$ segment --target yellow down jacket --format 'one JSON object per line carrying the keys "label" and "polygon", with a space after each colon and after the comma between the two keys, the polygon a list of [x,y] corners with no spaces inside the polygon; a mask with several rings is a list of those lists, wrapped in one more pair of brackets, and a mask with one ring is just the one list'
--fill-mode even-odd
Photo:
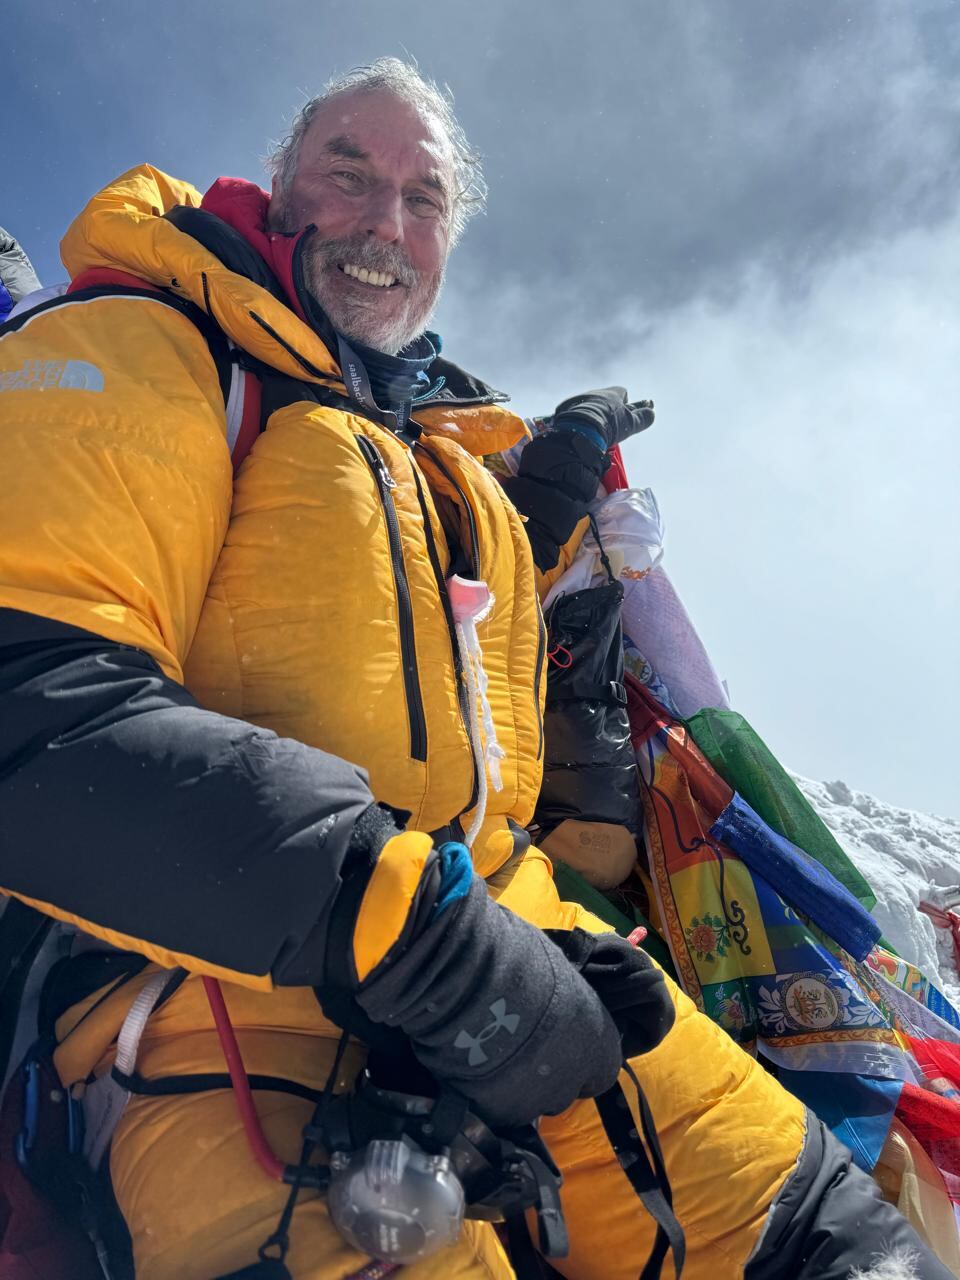
{"label": "yellow down jacket", "polygon": [[[79,293],[33,313],[0,337],[0,426],[6,483],[0,511],[0,610],[60,625],[144,653],[208,709],[350,762],[377,800],[409,814],[409,828],[434,833],[471,822],[477,783],[441,585],[450,568],[450,523],[495,602],[479,632],[504,776],[472,849],[475,864],[504,904],[542,927],[605,927],[555,893],[548,860],[518,836],[533,814],[541,776],[544,643],[534,568],[522,520],[479,459],[522,438],[523,422],[494,402],[435,405],[417,416],[424,433],[413,448],[363,415],[300,397],[275,410],[233,477],[219,368],[192,312],[210,318],[236,349],[287,378],[343,392],[338,365],[321,338],[280,299],[230,267],[163,214],[200,203],[195,189],[146,166],[123,176],[93,199],[63,240],[63,259],[73,278],[103,268],[129,273],[147,288]],[[681,1217],[695,1225],[689,1276],[738,1275],[803,1144],[803,1109],[677,992],[678,1026],[649,1058],[636,1062],[658,1122]],[[150,823],[126,830],[131,879],[122,891],[153,904],[169,930],[130,924],[137,914],[98,912],[96,894],[61,892],[56,868],[0,876],[2,888],[100,939],[193,975],[148,1023],[137,1067],[145,1077],[222,1070],[222,1056],[196,975],[221,977],[248,1070],[323,1086],[336,1033],[308,987],[276,985],[269,963],[235,963],[227,943],[190,944],[205,922],[192,903],[171,904],[152,876]],[[244,1264],[271,1228],[279,1194],[251,1163],[226,1094],[132,1100],[115,1137],[111,1168],[144,1280],[199,1280]],[[636,1275],[653,1235],[591,1112],[549,1122],[566,1171],[574,1248],[566,1275]],[[60,1018],[57,1065],[67,1086],[108,1068],[117,1030],[150,969],[111,995],[95,991]],[[489,1228],[472,1226],[457,1257],[417,1275],[510,1275]],[[296,1277],[338,1277],[361,1262],[331,1236],[321,1205],[314,1202],[313,1260],[295,1268]],[[268,1135],[289,1148],[305,1118],[296,1100],[268,1097],[263,1106]],[[598,1188],[621,1205],[617,1240],[604,1239],[589,1208]],[[345,1064],[345,1080],[361,1061],[359,1046]],[[224,884],[243,871],[224,860]],[[259,906],[266,918],[274,908],[269,891]]]}

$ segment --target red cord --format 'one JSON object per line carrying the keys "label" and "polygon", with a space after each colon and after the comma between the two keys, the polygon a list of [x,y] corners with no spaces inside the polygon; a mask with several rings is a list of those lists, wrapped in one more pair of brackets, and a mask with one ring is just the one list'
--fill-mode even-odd
{"label": "red cord", "polygon": [[209,977],[202,977],[202,983],[210,1005],[231,1081],[236,1102],[252,1153],[269,1177],[283,1182],[286,1166],[276,1156],[270,1147],[263,1132],[255,1107],[247,1076],[219,982]]}
{"label": "red cord", "polygon": [[[269,1177],[283,1182],[286,1166],[275,1155],[268,1144],[256,1112],[247,1076],[219,982],[209,977],[202,977],[202,982],[213,1016],[248,1142],[255,1157]],[[403,1265],[373,1259],[350,1275],[346,1280],[380,1280],[403,1269]]]}
{"label": "red cord", "polygon": [[[570,651],[564,646],[558,642],[554,649],[550,650],[547,655],[548,659],[554,663],[559,669],[567,669],[572,665],[573,657]],[[562,653],[565,658],[559,658],[555,655]]]}

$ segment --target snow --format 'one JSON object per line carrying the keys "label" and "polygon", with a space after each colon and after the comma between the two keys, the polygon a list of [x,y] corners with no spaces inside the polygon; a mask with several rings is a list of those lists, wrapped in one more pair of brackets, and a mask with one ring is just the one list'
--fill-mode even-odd
{"label": "snow", "polygon": [[960,1006],[960,975],[955,969],[947,930],[936,929],[929,917],[916,910],[921,899],[960,911],[960,821],[887,805],[868,794],[853,790],[843,781],[817,782],[795,775],[795,781],[871,885],[878,900],[873,912],[886,938],[900,955],[920,968],[955,1006]]}

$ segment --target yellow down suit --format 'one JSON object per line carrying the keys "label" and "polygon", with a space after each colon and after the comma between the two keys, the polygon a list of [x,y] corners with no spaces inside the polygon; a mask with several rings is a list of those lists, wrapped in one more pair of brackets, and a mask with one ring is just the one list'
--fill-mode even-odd
{"label": "yellow down suit", "polygon": [[[0,747],[25,762],[4,794],[5,821],[32,835],[3,845],[2,888],[109,945],[147,957],[151,964],[119,988],[85,992],[59,1019],[56,1065],[67,1086],[110,1068],[114,1039],[134,996],[156,967],[184,967],[191,975],[148,1021],[137,1066],[144,1078],[223,1070],[223,1059],[198,975],[220,977],[247,1069],[322,1087],[338,1033],[299,974],[308,972],[326,856],[369,796],[409,815],[408,829],[433,834],[470,826],[477,782],[441,588],[456,540],[496,603],[479,630],[505,785],[491,794],[472,857],[500,902],[540,927],[604,926],[556,895],[548,860],[524,840],[540,785],[545,642],[525,524],[478,459],[520,439],[524,426],[479,384],[447,365],[448,393],[414,414],[424,431],[413,446],[348,406],[331,346],[280,296],[227,262],[174,211],[199,208],[195,190],[147,167],[130,172],[94,198],[63,240],[64,263],[83,287],[7,326],[0,337],[0,451],[5,479],[0,515],[0,645],[34,697],[49,676],[36,655],[52,649],[104,671],[104,685],[86,686],[91,709],[70,719],[77,687],[66,678],[43,704],[60,719],[53,750],[42,714]],[[688,1249],[687,1277],[708,1280],[739,1275],[804,1144],[804,1109],[675,988],[676,1025],[659,1047],[633,1063],[654,1115]],[[139,1280],[203,1280],[248,1265],[274,1226],[286,1193],[253,1163],[229,1092],[132,1098],[114,1135],[109,1164],[118,1201],[132,1232]],[[650,1250],[654,1228],[613,1154],[591,1100],[543,1123],[542,1133],[561,1169],[572,1252],[557,1267],[576,1280],[634,1280]],[[228,444],[228,415],[215,352],[226,348],[299,391],[280,396],[234,478]],[[295,1214],[288,1265],[297,1280],[336,1280],[364,1263],[330,1226],[322,1198],[306,1192]],[[260,858],[254,809],[319,751],[329,753],[343,802],[283,815],[269,866]],[[117,732],[135,733],[144,701],[167,689],[164,716],[198,734],[170,766],[177,773],[163,797],[137,786],[168,751],[161,734],[133,773],[129,752],[113,751]],[[411,1279],[512,1275],[492,1227],[470,1222],[456,1248],[407,1270]],[[264,1091],[256,1097],[267,1135],[282,1157],[295,1160],[310,1103]],[[99,737],[106,675],[120,663],[135,664],[143,679],[110,740]],[[276,774],[253,774],[228,803],[216,790],[248,741],[280,756]],[[233,726],[215,760],[203,754],[202,736]],[[357,1072],[364,1048],[351,1044],[342,1076]],[[128,273],[127,284],[98,285],[103,270]],[[386,902],[380,927],[389,935],[394,907]],[[378,485],[377,458],[391,483]]]}

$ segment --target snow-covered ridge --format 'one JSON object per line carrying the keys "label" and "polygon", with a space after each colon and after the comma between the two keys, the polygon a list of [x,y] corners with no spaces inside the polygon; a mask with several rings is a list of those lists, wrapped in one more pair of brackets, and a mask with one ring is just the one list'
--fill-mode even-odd
{"label": "snow-covered ridge", "polygon": [[902,956],[919,967],[955,1005],[960,1005],[960,976],[954,966],[948,931],[935,928],[930,918],[916,910],[921,899],[942,907],[960,903],[960,820],[905,810],[882,802],[841,782],[816,782],[794,774],[795,781],[872,886],[878,900],[873,912],[887,939]]}

